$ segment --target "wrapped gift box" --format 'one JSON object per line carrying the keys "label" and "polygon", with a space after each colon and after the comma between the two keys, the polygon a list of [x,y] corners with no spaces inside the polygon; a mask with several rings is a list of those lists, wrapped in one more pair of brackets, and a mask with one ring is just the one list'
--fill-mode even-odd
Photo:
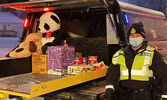
{"label": "wrapped gift box", "polygon": [[52,46],[48,47],[48,72],[46,73],[51,74],[62,75],[67,74],[67,68],[69,65],[73,65],[74,64],[75,56],[75,47],[73,46]]}

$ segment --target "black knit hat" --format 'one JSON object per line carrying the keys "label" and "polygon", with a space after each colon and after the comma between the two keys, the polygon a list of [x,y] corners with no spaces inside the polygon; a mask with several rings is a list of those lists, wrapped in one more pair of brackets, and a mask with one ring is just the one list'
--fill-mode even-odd
{"label": "black knit hat", "polygon": [[127,34],[127,35],[129,39],[130,34],[137,34],[137,33],[142,35],[144,39],[145,37],[145,32],[143,26],[144,25],[140,22],[136,23],[131,24],[131,25]]}

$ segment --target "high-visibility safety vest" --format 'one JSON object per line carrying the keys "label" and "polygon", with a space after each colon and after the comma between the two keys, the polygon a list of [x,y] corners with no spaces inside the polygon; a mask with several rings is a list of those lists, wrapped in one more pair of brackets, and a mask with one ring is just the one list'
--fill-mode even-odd
{"label": "high-visibility safety vest", "polygon": [[[131,74],[131,80],[145,81],[149,81],[149,77],[153,77],[153,73],[152,70],[148,69],[150,68],[148,67],[152,65],[152,61],[154,53],[154,49],[156,48],[149,46],[148,47],[147,45],[146,50],[142,49],[138,51],[138,53],[135,57],[132,65]],[[129,79],[129,72],[125,62],[125,59],[123,50],[120,50],[118,51],[113,55],[112,62],[114,65],[120,65],[120,80],[125,80]]]}

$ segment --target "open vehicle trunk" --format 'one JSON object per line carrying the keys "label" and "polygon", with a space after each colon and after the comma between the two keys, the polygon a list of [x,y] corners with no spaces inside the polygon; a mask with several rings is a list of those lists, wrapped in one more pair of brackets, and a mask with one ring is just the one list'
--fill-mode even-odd
{"label": "open vehicle trunk", "polygon": [[[113,23],[118,26],[113,28],[118,29],[119,40],[125,42],[125,40],[124,33],[122,29],[123,25],[122,24],[122,20],[120,19],[119,23],[117,23],[112,20],[112,22],[106,15],[111,12],[113,18],[116,18],[116,15],[119,15],[119,7],[116,2],[114,5],[118,7],[111,7],[109,2],[105,0],[46,0],[25,0],[18,2],[19,1],[6,0],[7,3],[3,2],[2,1],[4,7],[8,7],[21,10],[26,11],[28,12],[27,17],[29,20],[29,25],[26,29],[25,27],[23,34],[21,42],[25,37],[26,35],[30,33],[34,33],[38,31],[39,19],[40,16],[44,13],[46,13],[42,10],[46,7],[48,7],[50,11],[55,12],[59,17],[61,21],[61,31],[63,34],[64,39],[68,41],[66,42],[71,46],[75,46],[76,52],[82,52],[83,57],[88,57],[86,56],[94,55],[98,56],[99,63],[100,61],[104,61],[106,65],[109,65],[111,60],[112,55],[119,49],[118,40],[118,39],[113,40],[117,42],[108,44],[108,40],[113,39],[111,38],[107,39],[107,33],[106,29],[107,29],[106,19],[108,18],[108,22],[109,24]],[[116,35],[118,33],[111,33]],[[114,26],[109,26],[112,27]]]}
{"label": "open vehicle trunk", "polygon": [[[38,31],[39,19],[42,14],[45,13],[43,10],[44,7],[48,7],[50,11],[55,12],[59,17],[61,21],[61,31],[63,34],[64,39],[68,41],[66,42],[71,46],[75,46],[75,51],[77,52],[81,52],[83,57],[92,56],[98,56],[98,62],[103,61],[107,65],[109,65],[111,60],[112,55],[120,48],[118,42],[118,38],[117,38],[109,44],[107,42],[107,26],[109,25],[112,32],[108,32],[108,33],[112,33],[115,38],[116,36],[116,29],[119,28],[118,35],[122,38],[119,38],[119,41],[124,41],[124,34],[122,29],[123,25],[122,24],[122,20],[118,23],[114,22],[114,18],[116,18],[116,15],[119,15],[119,7],[116,2],[115,7],[110,7],[108,1],[98,0],[46,0],[22,0],[7,0],[5,1],[0,1],[0,5],[4,7],[8,7],[25,11],[27,11],[27,17],[29,21],[28,26],[29,27],[24,28],[23,35],[21,41],[23,41],[26,35],[30,33],[34,33]],[[67,91],[72,89],[72,87],[74,91],[72,93],[68,93],[69,95],[74,94],[76,94],[73,99],[76,99],[81,97],[84,96],[88,97],[93,100],[94,99],[104,99],[103,95],[104,93],[104,88],[103,90],[105,79],[105,74],[104,72],[107,70],[104,70],[102,74],[97,77],[96,79],[94,72],[92,78],[88,79],[86,77],[84,78],[90,81],[85,82],[81,80],[81,82],[85,84],[83,84],[68,88]],[[94,90],[95,88],[99,88],[99,91],[95,91],[95,92],[89,95],[89,91],[85,90],[85,87],[88,87],[88,89]],[[7,62],[7,66],[10,67],[16,68],[22,66],[14,65],[10,65],[10,63],[8,59]],[[19,76],[10,77],[11,79],[11,83],[13,83],[12,79],[17,80],[14,78],[21,77]],[[28,83],[26,83],[30,81],[27,78],[27,82],[23,82],[23,88],[25,83],[26,84],[32,85]],[[10,81],[3,78],[2,80],[4,83]],[[30,61],[28,66],[26,67],[31,68],[31,61]],[[16,87],[18,89],[16,90],[21,90],[16,86],[11,90],[14,91]],[[49,95],[44,95],[45,98],[50,98],[50,95]],[[17,74],[26,73],[22,71],[24,70],[20,70],[20,73],[17,73]],[[77,82],[73,84],[77,85],[79,81],[75,80],[70,80],[73,81],[77,81]],[[61,96],[62,100],[63,98],[68,99],[72,99],[72,97],[66,98]],[[58,95],[53,99],[59,98],[59,93],[56,93]],[[107,14],[111,13],[112,16],[108,17]],[[18,84],[22,84],[21,79],[22,78],[18,78],[21,83]],[[24,58],[19,58],[21,59],[15,59],[20,61]],[[97,86],[96,82],[102,84]],[[9,72],[15,74],[16,74],[14,71]],[[94,82],[93,83],[89,80],[94,80]],[[81,94],[81,89],[84,89]],[[29,70],[27,70],[27,72],[32,72]],[[31,57],[27,58],[31,60]],[[28,61],[22,61],[23,63]],[[80,87],[77,90],[76,87]],[[15,86],[15,81],[13,85],[14,86]],[[62,94],[64,94],[64,89]],[[95,72],[97,75],[99,74]],[[29,74],[25,74],[25,76],[27,75]],[[5,76],[9,76],[11,75],[7,75]],[[54,93],[53,93],[52,95],[56,94]],[[42,92],[40,95],[43,94]],[[31,93],[30,96],[31,98]]]}

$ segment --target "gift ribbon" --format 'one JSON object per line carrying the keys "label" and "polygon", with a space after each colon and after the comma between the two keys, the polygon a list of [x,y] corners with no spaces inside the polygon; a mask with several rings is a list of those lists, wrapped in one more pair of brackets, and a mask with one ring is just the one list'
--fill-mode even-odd
{"label": "gift ribbon", "polygon": [[47,31],[45,39],[49,38],[50,39],[52,32],[52,31],[48,32]]}

